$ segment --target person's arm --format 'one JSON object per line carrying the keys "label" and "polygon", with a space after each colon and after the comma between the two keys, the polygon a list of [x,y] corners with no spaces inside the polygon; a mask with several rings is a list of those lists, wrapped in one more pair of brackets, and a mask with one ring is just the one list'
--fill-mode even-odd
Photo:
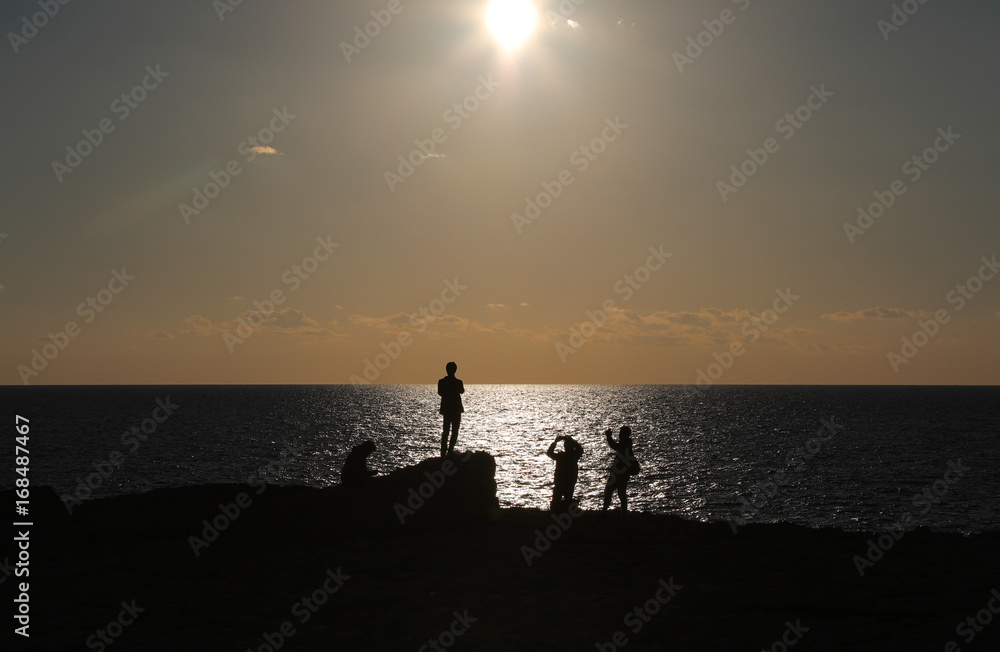
{"label": "person's arm", "polygon": [[442,379],[438,381],[437,392],[439,396],[444,396],[443,388],[442,387],[443,379]]}
{"label": "person's arm", "polygon": [[464,385],[463,381],[459,380],[458,381],[458,385],[459,389],[458,390],[460,394],[464,394]]}
{"label": "person's arm", "polygon": [[610,428],[605,431],[605,436],[608,444],[613,450],[618,451],[619,449],[618,443],[614,441],[612,437],[612,432]]}
{"label": "person's arm", "polygon": [[559,440],[558,436],[550,445],[546,453],[546,455],[552,459],[558,459],[555,453],[555,449]]}
{"label": "person's arm", "polygon": [[578,459],[582,456],[583,452],[583,448],[581,444],[575,440],[571,438],[567,438],[567,442],[570,444],[570,448],[571,454],[574,458]]}

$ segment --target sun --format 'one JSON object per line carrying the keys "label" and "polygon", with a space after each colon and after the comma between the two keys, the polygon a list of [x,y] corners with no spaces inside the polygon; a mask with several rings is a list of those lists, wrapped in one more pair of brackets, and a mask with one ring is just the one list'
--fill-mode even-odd
{"label": "sun", "polygon": [[486,10],[486,25],[500,46],[506,50],[515,49],[523,44],[534,31],[537,25],[538,15],[535,6],[528,0],[492,0]]}

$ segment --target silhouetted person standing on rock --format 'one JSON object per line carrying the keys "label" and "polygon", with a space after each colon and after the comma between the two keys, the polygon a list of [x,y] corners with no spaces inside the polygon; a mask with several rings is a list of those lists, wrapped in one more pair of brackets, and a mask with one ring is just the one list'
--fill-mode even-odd
{"label": "silhouetted person standing on rock", "polygon": [[[443,417],[443,430],[441,444],[441,456],[445,457],[453,451],[457,441],[459,428],[461,420],[461,415],[464,411],[461,396],[464,392],[464,385],[462,381],[454,376],[458,368],[455,362],[449,362],[446,366],[447,376],[438,381],[438,393],[441,397],[440,413]],[[450,444],[448,439],[449,429],[451,431]]]}
{"label": "silhouetted person standing on rock", "polygon": [[[556,461],[554,489],[551,507],[552,511],[566,511],[573,499],[573,494],[578,475],[578,463],[583,454],[583,447],[571,437],[561,435],[556,437],[546,452],[547,456]],[[560,440],[564,441],[564,451],[558,452],[554,449]]]}
{"label": "silhouetted person standing on rock", "polygon": [[607,510],[610,505],[613,494],[616,490],[620,500],[623,515],[627,512],[627,485],[630,477],[639,473],[639,462],[634,458],[631,430],[627,425],[620,428],[619,441],[614,441],[611,428],[605,431],[605,436],[608,444],[615,452],[615,458],[609,468],[609,476],[604,495],[603,510]]}
{"label": "silhouetted person standing on rock", "polygon": [[368,440],[354,447],[347,456],[341,473],[342,485],[347,488],[356,491],[363,490],[367,479],[377,474],[367,468],[367,458],[376,448],[374,441]]}

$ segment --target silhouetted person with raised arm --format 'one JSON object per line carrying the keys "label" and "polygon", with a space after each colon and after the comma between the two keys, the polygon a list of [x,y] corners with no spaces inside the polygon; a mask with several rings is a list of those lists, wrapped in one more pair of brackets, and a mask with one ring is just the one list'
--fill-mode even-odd
{"label": "silhouetted person with raised arm", "polygon": [[368,478],[377,474],[367,468],[367,458],[376,448],[375,442],[368,440],[358,445],[354,446],[347,456],[341,472],[342,486],[357,492],[363,490]]}
{"label": "silhouetted person with raised arm", "polygon": [[[443,417],[443,430],[441,444],[441,456],[445,457],[453,451],[457,441],[461,418],[464,409],[460,395],[464,393],[464,383],[456,377],[457,367],[456,362],[449,362],[446,366],[447,376],[438,381],[438,393],[441,397],[440,413]],[[451,434],[450,444],[448,438],[450,429]]]}
{"label": "silhouetted person with raised arm", "polygon": [[627,512],[627,485],[630,477],[639,473],[639,464],[634,456],[631,430],[627,425],[620,428],[619,441],[613,440],[611,428],[605,431],[605,436],[608,444],[615,452],[615,457],[609,468],[609,476],[604,494],[603,510],[607,510],[610,505],[613,494],[616,490],[620,500],[623,515]]}
{"label": "silhouetted person with raised arm", "polygon": [[[552,511],[566,511],[573,499],[573,494],[578,475],[578,463],[583,454],[583,447],[571,437],[561,435],[556,437],[546,452],[547,456],[556,461],[554,489],[551,507]],[[564,441],[564,451],[555,450],[559,441]]]}

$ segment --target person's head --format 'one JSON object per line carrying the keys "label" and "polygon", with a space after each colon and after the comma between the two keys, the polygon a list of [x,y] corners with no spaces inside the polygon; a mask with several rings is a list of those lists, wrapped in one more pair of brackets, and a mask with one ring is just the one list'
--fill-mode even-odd
{"label": "person's head", "polygon": [[448,375],[454,375],[457,371],[457,364],[454,362],[448,362],[446,365],[446,371]]}
{"label": "person's head", "polygon": [[632,439],[631,436],[632,432],[629,426],[621,426],[619,434],[619,439],[622,441],[626,441],[630,443]]}
{"label": "person's head", "polygon": [[370,440],[367,440],[360,445],[360,449],[366,457],[376,450],[376,445],[374,441]]}

